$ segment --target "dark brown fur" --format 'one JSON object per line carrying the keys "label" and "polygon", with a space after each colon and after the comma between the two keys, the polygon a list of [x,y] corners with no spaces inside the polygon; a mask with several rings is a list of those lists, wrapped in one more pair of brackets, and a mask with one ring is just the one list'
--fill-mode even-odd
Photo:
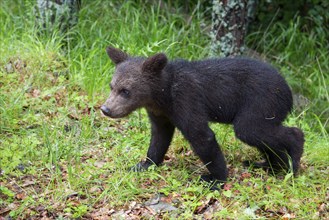
{"label": "dark brown fur", "polygon": [[169,63],[165,54],[160,53],[148,58],[131,57],[116,48],[108,47],[107,52],[112,61],[116,64],[116,70],[111,83],[111,92],[110,96],[101,109],[105,115],[115,118],[124,117],[136,109],[143,107],[147,110],[152,127],[151,141],[147,155],[147,160],[138,164],[137,169],[146,169],[152,164],[158,165],[162,163],[171,141],[175,128],[178,128],[189,142],[196,153],[206,165],[211,175],[210,178],[224,182],[227,178],[227,169],[225,159],[217,142],[214,133],[208,126],[208,122],[216,122],[232,124],[237,138],[250,145],[258,148],[265,158],[266,162],[258,165],[278,169],[298,171],[303,150],[304,138],[303,133],[300,129],[293,127],[286,127],[281,124],[292,107],[292,97],[290,89],[285,81],[273,67],[259,61],[241,58],[208,59],[200,61],[194,61],[176,60]]}

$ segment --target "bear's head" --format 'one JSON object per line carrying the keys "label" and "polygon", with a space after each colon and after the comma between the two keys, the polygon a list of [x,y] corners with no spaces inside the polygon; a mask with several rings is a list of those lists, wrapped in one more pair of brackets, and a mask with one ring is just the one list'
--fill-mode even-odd
{"label": "bear's head", "polygon": [[126,116],[136,109],[150,105],[152,101],[152,89],[160,77],[162,71],[166,65],[168,60],[165,54],[161,53],[156,54],[148,58],[132,57],[117,48],[109,47],[106,50],[108,55],[116,66],[114,75],[110,84],[111,91],[109,96],[105,103],[102,105],[101,110],[106,116],[113,118],[120,118]]}

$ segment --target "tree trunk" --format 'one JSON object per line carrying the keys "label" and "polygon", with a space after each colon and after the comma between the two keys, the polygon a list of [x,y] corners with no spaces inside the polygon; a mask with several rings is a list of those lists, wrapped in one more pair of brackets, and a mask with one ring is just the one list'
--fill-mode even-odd
{"label": "tree trunk", "polygon": [[242,54],[245,49],[244,44],[244,40],[246,35],[248,22],[252,19],[256,2],[256,0],[213,0],[212,21],[211,39],[212,39],[211,50],[212,56],[228,57],[237,56]]}
{"label": "tree trunk", "polygon": [[81,0],[37,0],[37,24],[41,32],[51,33],[55,30],[59,30],[61,34],[62,33],[67,33],[67,31],[77,24],[78,20],[78,13],[80,9],[81,4]]}

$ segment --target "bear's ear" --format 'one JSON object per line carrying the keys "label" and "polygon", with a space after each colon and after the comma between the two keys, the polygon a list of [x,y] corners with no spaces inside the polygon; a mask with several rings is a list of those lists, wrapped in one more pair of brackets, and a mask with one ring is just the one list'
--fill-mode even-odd
{"label": "bear's ear", "polygon": [[168,60],[165,54],[163,53],[158,53],[146,59],[142,65],[142,70],[143,72],[147,72],[156,73],[161,72],[161,71],[166,65],[168,61]]}
{"label": "bear's ear", "polygon": [[127,58],[128,60],[128,54],[127,54],[124,52],[116,48],[110,46],[106,48],[106,51],[110,59],[117,65],[122,62],[126,60]]}

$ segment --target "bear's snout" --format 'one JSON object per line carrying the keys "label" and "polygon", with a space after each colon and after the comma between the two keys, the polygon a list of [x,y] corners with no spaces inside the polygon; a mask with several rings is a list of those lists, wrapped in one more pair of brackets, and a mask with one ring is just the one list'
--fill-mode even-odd
{"label": "bear's snout", "polygon": [[104,115],[111,117],[110,116],[110,109],[108,108],[104,105],[102,105],[101,108],[100,108]]}

